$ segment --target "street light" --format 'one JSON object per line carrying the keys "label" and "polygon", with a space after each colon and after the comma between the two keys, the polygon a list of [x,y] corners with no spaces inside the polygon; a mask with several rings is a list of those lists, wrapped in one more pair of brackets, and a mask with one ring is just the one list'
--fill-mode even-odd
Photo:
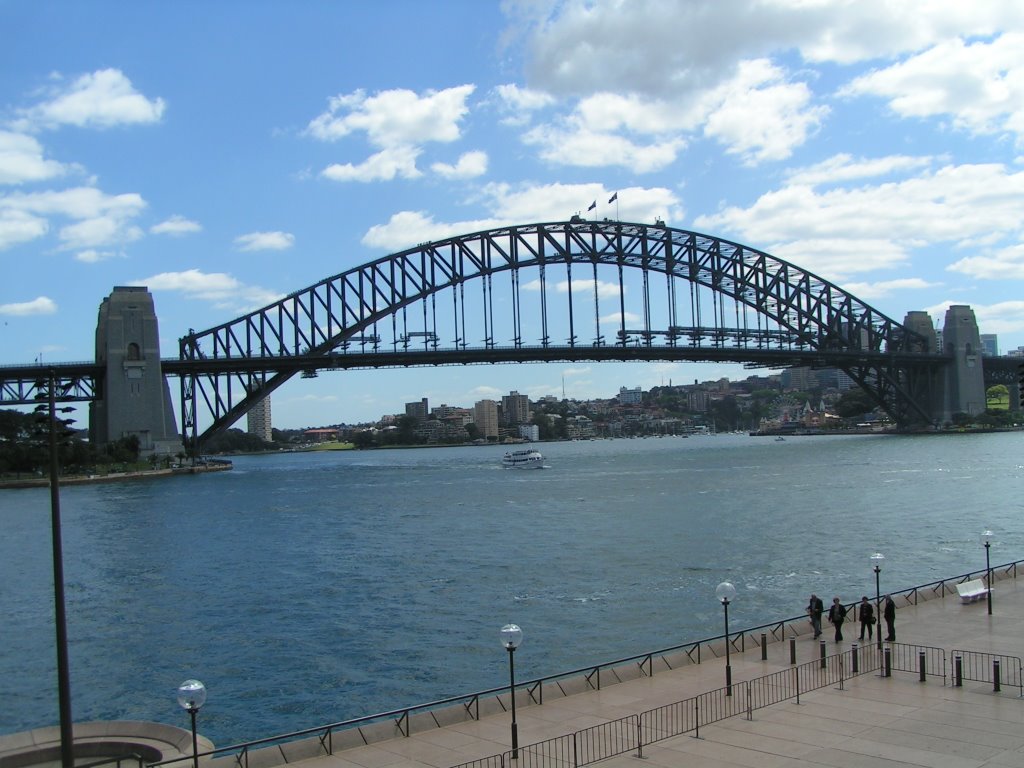
{"label": "street light", "polygon": [[987,601],[988,615],[992,615],[992,583],[990,561],[990,544],[994,534],[989,530],[985,530],[981,537],[984,544],[986,555],[986,573]]}
{"label": "street light", "polygon": [[726,696],[732,696],[732,678],[730,656],[728,609],[730,602],[736,596],[736,590],[733,584],[727,581],[719,584],[716,588],[715,592],[717,597],[722,604],[724,612],[725,640],[726,656]]}
{"label": "street light", "polygon": [[191,721],[192,743],[194,768],[198,768],[199,763],[198,759],[196,715],[205,702],[207,694],[206,686],[200,680],[190,679],[180,684],[177,690],[177,701],[180,706],[189,712]]}
{"label": "street light", "polygon": [[512,759],[518,759],[518,739],[515,704],[514,652],[522,641],[523,633],[519,626],[515,624],[507,624],[501,628],[500,635],[503,644],[508,653],[510,677],[511,723]]}
{"label": "street light", "polygon": [[[881,562],[885,559],[883,553],[875,552],[870,558],[874,565],[873,569],[875,574],[876,588],[876,614],[877,646],[880,651],[882,647],[881,624],[880,587],[880,580]],[[863,627],[860,632],[863,636]]]}
{"label": "street light", "polygon": [[[48,391],[44,397],[40,391],[36,399],[41,400],[45,397],[47,402],[36,407],[37,418],[45,419],[48,423],[49,451],[49,468],[51,512],[52,562],[54,589],[55,628],[57,659],[58,695],[62,768],[74,768],[73,741],[73,722],[71,706],[70,678],[64,584],[59,479],[59,466],[57,424],[64,426],[65,422],[57,420],[57,412],[69,412],[73,408],[56,408],[56,372],[50,368],[45,385]],[[38,389],[44,385],[41,379],[37,384]]]}

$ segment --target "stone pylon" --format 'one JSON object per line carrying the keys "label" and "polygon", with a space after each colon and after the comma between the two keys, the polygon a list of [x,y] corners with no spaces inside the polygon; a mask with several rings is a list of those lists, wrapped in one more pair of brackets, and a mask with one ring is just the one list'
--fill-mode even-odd
{"label": "stone pylon", "polygon": [[178,434],[168,384],[162,373],[158,326],[152,294],[144,287],[115,287],[113,291],[100,305],[96,332],[95,361],[105,367],[99,398],[90,404],[89,440],[98,447],[134,434],[138,437],[142,455],[179,453],[183,445]]}
{"label": "stone pylon", "polygon": [[952,305],[946,312],[942,336],[942,352],[953,356],[953,364],[947,367],[946,375],[944,421],[949,421],[953,414],[961,412],[976,416],[986,410],[986,396],[980,335],[975,315],[969,305]]}

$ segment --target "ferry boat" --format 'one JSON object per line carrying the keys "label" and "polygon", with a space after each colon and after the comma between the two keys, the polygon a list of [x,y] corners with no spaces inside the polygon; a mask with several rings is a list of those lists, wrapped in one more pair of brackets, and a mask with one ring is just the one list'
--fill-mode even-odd
{"label": "ferry boat", "polygon": [[523,449],[505,453],[502,459],[502,464],[504,468],[525,469],[539,469],[544,467],[544,457],[537,449]]}

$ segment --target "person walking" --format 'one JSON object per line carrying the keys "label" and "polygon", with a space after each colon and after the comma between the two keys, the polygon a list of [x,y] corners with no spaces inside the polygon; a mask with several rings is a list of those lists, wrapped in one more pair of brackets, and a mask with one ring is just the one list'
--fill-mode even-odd
{"label": "person walking", "polygon": [[821,634],[821,621],[824,610],[823,601],[818,597],[812,593],[806,610],[809,616],[814,633],[813,636],[816,640]]}
{"label": "person walking", "polygon": [[839,642],[843,641],[842,630],[842,626],[847,614],[846,608],[842,605],[838,596],[833,597],[833,603],[829,610],[828,617],[829,622],[835,627],[835,642]]}
{"label": "person walking", "polygon": [[874,614],[874,608],[869,601],[867,596],[863,596],[859,606],[858,616],[860,623],[860,631],[859,640],[863,641],[865,638],[865,629],[869,640],[873,638],[873,626],[876,620]]}
{"label": "person walking", "polygon": [[[896,640],[895,625],[895,615],[896,607],[894,602],[890,595],[886,595],[884,600],[883,611],[883,615],[886,625],[887,635],[885,639],[893,642]],[[878,631],[881,632],[881,627]]]}

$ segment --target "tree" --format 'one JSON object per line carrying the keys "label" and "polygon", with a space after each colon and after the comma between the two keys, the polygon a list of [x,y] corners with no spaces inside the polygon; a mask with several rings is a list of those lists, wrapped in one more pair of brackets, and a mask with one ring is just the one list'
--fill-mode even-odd
{"label": "tree", "polygon": [[837,400],[835,407],[837,415],[846,418],[860,418],[874,410],[876,405],[867,392],[858,387],[847,391]]}

